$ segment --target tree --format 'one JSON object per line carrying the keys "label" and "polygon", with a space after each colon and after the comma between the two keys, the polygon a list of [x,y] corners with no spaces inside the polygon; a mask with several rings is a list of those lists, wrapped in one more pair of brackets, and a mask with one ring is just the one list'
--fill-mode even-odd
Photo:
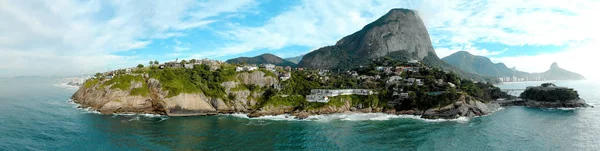
{"label": "tree", "polygon": [[198,61],[196,59],[192,59],[191,58],[190,63],[196,63]]}
{"label": "tree", "polygon": [[186,60],[182,60],[181,63],[182,64],[186,64],[188,62]]}
{"label": "tree", "polygon": [[139,64],[138,63],[137,68],[143,68],[145,66],[141,64]]}
{"label": "tree", "polygon": [[152,65],[153,63],[153,61],[149,61],[149,65]]}
{"label": "tree", "polygon": [[159,65],[159,63],[156,59],[154,62],[154,64]]}
{"label": "tree", "polygon": [[97,78],[99,78],[103,75],[100,73],[96,73],[95,76]]}

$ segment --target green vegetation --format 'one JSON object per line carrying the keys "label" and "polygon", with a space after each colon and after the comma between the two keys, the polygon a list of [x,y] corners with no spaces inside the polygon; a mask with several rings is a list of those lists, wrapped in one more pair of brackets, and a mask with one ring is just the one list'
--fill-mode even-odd
{"label": "green vegetation", "polygon": [[532,87],[525,90],[519,97],[525,99],[538,101],[549,102],[553,102],[558,101],[563,102],[572,100],[576,99],[580,99],[579,98],[578,92],[574,90],[569,88],[561,87],[556,87],[554,84],[550,83],[545,83],[540,86],[536,87]]}
{"label": "green vegetation", "polygon": [[112,85],[110,88],[113,89],[119,89],[124,91],[128,91],[131,85],[131,83],[132,81],[137,82],[142,82],[143,85],[145,85],[145,80],[143,77],[139,76],[130,75],[126,74],[122,74],[122,75],[115,76],[111,79],[105,82],[101,85],[99,86],[102,88]]}
{"label": "green vegetation", "polygon": [[137,68],[143,68],[145,66],[141,64],[139,64],[138,63]]}
{"label": "green vegetation", "polygon": [[259,68],[258,70],[254,71],[251,72],[255,72],[259,71],[265,73],[265,76],[270,77],[278,78],[278,76],[274,73],[263,68]]}
{"label": "green vegetation", "polygon": [[272,106],[286,106],[295,107],[300,106],[303,104],[307,103],[304,97],[300,95],[293,95],[285,97],[283,96],[277,95],[279,96],[274,96],[267,98],[269,99],[261,102],[260,101],[259,107]]}
{"label": "green vegetation", "polygon": [[84,84],[84,88],[89,88],[97,84],[98,82],[99,84],[99,82],[98,78],[95,78],[87,80]]}
{"label": "green vegetation", "polygon": [[139,88],[133,88],[130,93],[130,94],[136,96],[134,95],[145,96],[149,96],[150,91],[149,90],[147,86],[143,86]]}
{"label": "green vegetation", "polygon": [[203,92],[206,96],[225,99],[224,100],[228,99],[224,89],[221,85],[221,83],[234,79],[236,74],[235,70],[235,66],[229,65],[224,65],[220,68],[214,71],[211,71],[209,65],[195,65],[193,69],[179,68],[156,69],[147,71],[151,77],[160,80],[163,89],[169,91],[167,98],[168,97],[172,97],[180,94],[181,93],[194,93]]}

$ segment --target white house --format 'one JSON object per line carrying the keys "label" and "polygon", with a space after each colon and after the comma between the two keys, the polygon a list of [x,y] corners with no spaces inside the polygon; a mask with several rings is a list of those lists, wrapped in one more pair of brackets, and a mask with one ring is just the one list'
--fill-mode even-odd
{"label": "white house", "polygon": [[419,64],[419,61],[417,60],[411,60],[407,62],[410,64]]}
{"label": "white house", "polygon": [[275,71],[275,67],[277,67],[273,64],[264,64],[265,69],[271,71]]}
{"label": "white house", "polygon": [[392,76],[385,82],[388,84],[394,84],[400,82],[402,79],[402,77],[398,76]]}
{"label": "white house", "polygon": [[456,85],[450,82],[448,82],[448,85],[453,88],[457,86]]}

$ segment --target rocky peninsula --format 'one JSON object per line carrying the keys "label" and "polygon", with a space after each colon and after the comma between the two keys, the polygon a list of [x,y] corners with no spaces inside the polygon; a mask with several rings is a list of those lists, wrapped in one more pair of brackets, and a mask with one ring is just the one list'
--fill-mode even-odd
{"label": "rocky peninsula", "polygon": [[[71,98],[82,107],[97,110],[103,114],[126,113],[144,113],[174,116],[196,116],[235,113],[246,113],[250,117],[285,114],[292,114],[299,118],[305,118],[310,115],[354,112],[420,115],[424,118],[443,118],[448,119],[478,116],[491,113],[494,109],[487,104],[491,99],[502,97],[494,93],[502,92],[491,84],[475,83],[469,80],[461,79],[456,75],[423,65],[417,62],[412,63],[388,59],[375,60],[369,67],[356,68],[356,70],[338,73],[322,70],[295,68],[272,67],[268,64],[259,66],[227,63],[211,60],[194,60],[151,65],[147,67],[142,66],[97,74],[94,78],[87,80]],[[344,90],[363,89],[371,92],[367,94],[347,94],[324,96],[326,101],[311,101],[308,97],[314,89],[339,89]]]}

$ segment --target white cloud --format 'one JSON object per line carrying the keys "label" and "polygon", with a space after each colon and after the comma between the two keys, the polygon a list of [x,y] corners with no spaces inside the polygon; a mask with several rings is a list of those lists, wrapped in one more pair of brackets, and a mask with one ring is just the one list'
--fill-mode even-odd
{"label": "white cloud", "polygon": [[234,41],[229,43],[219,50],[220,53],[204,52],[200,56],[210,56],[212,55],[223,56],[265,49],[273,50],[282,48],[288,46],[306,46],[314,48],[335,44],[338,39],[359,30],[365,25],[386,13],[392,8],[401,7],[411,7],[413,2],[409,1],[378,0],[368,1],[361,0],[349,1],[326,1],[302,0],[300,4],[268,20],[264,25],[257,27],[251,27],[235,24],[230,25],[232,30],[222,32],[221,35]]}
{"label": "white cloud", "polygon": [[591,31],[589,30],[600,25],[600,23],[590,21],[597,13],[596,6],[600,6],[600,1],[549,1],[541,0],[521,1],[517,0],[495,1],[489,1],[482,0],[478,1],[425,1],[421,7],[421,11],[424,16],[429,31],[433,33],[432,40],[438,44],[445,45],[458,45],[466,43],[481,42],[485,42],[498,43],[513,46],[530,45],[551,45],[562,46],[580,42],[591,39],[597,39],[598,30]]}
{"label": "white cloud", "polygon": [[[219,21],[215,16],[243,11],[248,7],[254,5],[253,0],[210,0],[204,1],[186,0],[170,1],[166,0],[150,1],[135,0],[131,1],[80,1],[76,0],[54,1],[36,1],[0,0],[0,50],[0,70],[5,71],[0,76],[31,75],[64,75],[103,70],[116,67],[131,66],[133,62],[138,62],[142,58],[112,55],[118,52],[144,48],[152,44],[154,40],[183,36],[187,31],[204,27],[211,23]],[[189,49],[182,46],[177,50]]]}
{"label": "white cloud", "polygon": [[191,44],[189,43],[184,43],[176,39],[174,40],[175,46],[173,46],[173,48],[175,52],[179,52],[186,51],[191,49]]}

